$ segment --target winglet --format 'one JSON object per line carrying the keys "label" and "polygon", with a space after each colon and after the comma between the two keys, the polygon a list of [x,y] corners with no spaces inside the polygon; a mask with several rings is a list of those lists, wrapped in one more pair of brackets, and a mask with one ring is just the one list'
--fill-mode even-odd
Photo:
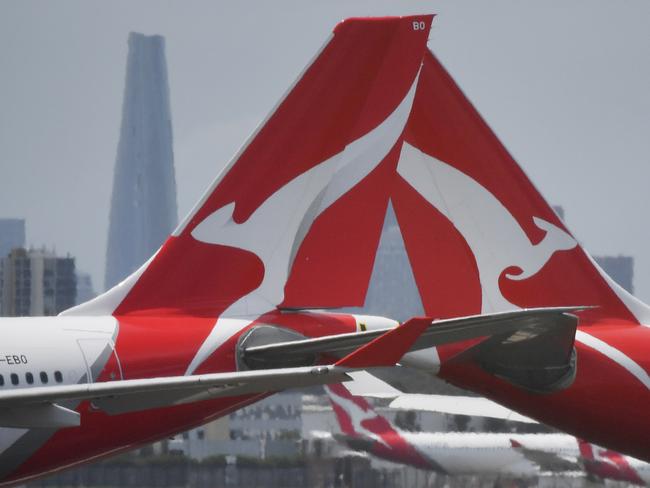
{"label": "winglet", "polygon": [[523,447],[521,443],[513,439],[510,439],[510,443],[513,449],[514,448],[521,448]]}
{"label": "winglet", "polygon": [[335,365],[353,368],[366,368],[371,367],[394,366],[410,348],[423,332],[432,322],[431,318],[416,317],[409,320],[402,325],[387,332],[349,354],[337,362]]}

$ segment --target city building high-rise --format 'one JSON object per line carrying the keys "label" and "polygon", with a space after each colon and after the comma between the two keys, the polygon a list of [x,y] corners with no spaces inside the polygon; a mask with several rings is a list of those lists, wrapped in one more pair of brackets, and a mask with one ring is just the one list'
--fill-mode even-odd
{"label": "city building high-rise", "polygon": [[75,305],[76,301],[77,284],[75,269],[75,260],[71,257],[58,257],[54,253],[44,250],[27,250],[23,248],[12,249],[9,255],[0,260],[0,291],[2,316],[31,316],[56,315],[62,311]]}
{"label": "city building high-rise", "polygon": [[25,247],[25,219],[3,218],[0,221],[0,258],[5,257],[9,254],[12,249]]}
{"label": "city building high-rise", "polygon": [[129,49],[128,54],[120,136],[117,153],[114,175],[107,250],[105,285],[107,289],[118,283],[141,265],[156,251],[177,224],[176,188],[173,163],[172,132],[164,38],[160,36],[147,36],[131,32],[128,42]]}
{"label": "city building high-rise", "polygon": [[76,275],[77,280],[76,305],[89,301],[97,296],[92,283],[92,279],[90,274],[79,270],[77,270]]}
{"label": "city building high-rise", "polygon": [[634,293],[633,279],[634,275],[634,258],[630,256],[617,255],[619,256],[594,256],[594,259],[603,270],[616,282],[627,291],[632,294]]}

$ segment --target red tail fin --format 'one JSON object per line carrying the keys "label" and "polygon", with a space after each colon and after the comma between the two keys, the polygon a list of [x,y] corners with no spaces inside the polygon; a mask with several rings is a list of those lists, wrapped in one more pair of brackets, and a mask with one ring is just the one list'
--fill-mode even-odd
{"label": "red tail fin", "polygon": [[[260,314],[282,305],[288,307],[361,305],[364,299],[391,182],[398,155],[398,141],[409,116],[432,16],[349,20],[339,23],[330,39],[274,111],[212,185],[209,191],[148,264],[124,282],[89,304],[70,310],[70,314],[111,314],[119,315],[186,314],[215,318],[227,310],[230,316]],[[323,282],[338,285],[320,287]]]}
{"label": "red tail fin", "polygon": [[637,485],[644,486],[646,485],[637,472],[630,464],[624,455],[617,452],[606,449],[602,449],[578,438],[580,453],[582,457],[586,472],[591,475],[604,479],[609,479],[623,481]]}
{"label": "red tail fin", "polygon": [[589,460],[593,460],[594,456],[593,453],[593,449],[591,444],[580,438],[577,438],[580,454],[584,459]]}
{"label": "red tail fin", "polygon": [[521,443],[514,439],[510,439],[510,443],[512,447],[516,449],[518,448],[522,448],[523,446]]}
{"label": "red tail fin", "polygon": [[[354,440],[367,441],[355,444],[380,457],[394,462],[407,464],[426,469],[440,469],[434,461],[424,457],[386,418],[376,413],[364,398],[352,395],[346,388],[339,384],[325,386],[342,432]],[[354,448],[355,442],[349,444]]]}
{"label": "red tail fin", "polygon": [[600,307],[584,313],[594,317],[614,317],[635,322],[649,318],[648,309],[605,276],[572,236],[435,57],[426,53],[413,108],[406,130],[397,171],[400,177],[391,196],[427,315],[445,317],[528,307],[575,305],[596,305]]}
{"label": "red tail fin", "polygon": [[[363,397],[353,396],[342,384],[332,384],[325,387],[342,432],[347,435],[352,436],[360,436],[373,437],[388,432],[394,432],[395,430],[391,424],[385,419],[377,415],[367,401]],[[370,425],[366,426],[367,421],[371,421]]]}

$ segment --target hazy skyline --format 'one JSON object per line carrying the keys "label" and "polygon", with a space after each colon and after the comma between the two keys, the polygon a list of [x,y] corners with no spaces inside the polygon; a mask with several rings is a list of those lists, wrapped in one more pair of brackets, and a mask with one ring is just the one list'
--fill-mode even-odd
{"label": "hazy skyline", "polygon": [[45,245],[77,257],[77,268],[90,272],[97,289],[103,282],[112,174],[116,158],[129,31],[166,36],[179,214],[184,215],[320,47],[337,21],[349,16],[437,12],[429,45],[550,203],[564,206],[568,226],[592,254],[626,254],[635,257],[635,287],[640,298],[650,302],[650,227],[646,224],[650,198],[647,188],[650,167],[650,1],[519,2],[514,0],[490,2],[392,2],[368,1],[294,2],[124,1],[0,2],[0,188],[0,217],[26,217],[28,244]]}

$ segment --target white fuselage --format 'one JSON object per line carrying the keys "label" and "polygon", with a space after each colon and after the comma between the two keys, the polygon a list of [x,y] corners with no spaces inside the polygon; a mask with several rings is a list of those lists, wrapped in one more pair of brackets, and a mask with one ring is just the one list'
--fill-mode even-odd
{"label": "white fuselage", "polygon": [[[117,320],[111,316],[105,317],[56,317],[6,318],[0,319],[0,374],[4,380],[3,389],[14,388],[24,388],[57,384],[74,384],[82,382],[93,382],[97,373],[93,370],[98,360],[107,359],[114,352],[114,342],[118,329]],[[30,373],[34,377],[31,384],[25,376]],[[61,380],[55,379],[55,370],[61,373]],[[18,375],[18,384],[12,381],[12,375]]]}
{"label": "white fuselage", "polygon": [[579,454],[578,446],[575,438],[565,434],[518,434],[496,433],[417,433],[401,432],[404,438],[408,442],[433,464],[439,466],[449,475],[482,474],[525,476],[535,476],[543,472],[537,464],[527,459],[521,451],[512,447],[511,440],[517,441],[527,448],[553,453],[568,460],[575,460]]}
{"label": "white fuselage", "polygon": [[628,456],[624,456],[624,458],[628,463],[630,467],[636,474],[646,485],[650,485],[650,463]]}
{"label": "white fuselage", "polygon": [[[0,390],[21,389],[45,386],[85,383],[94,381],[100,371],[114,353],[114,340],[118,330],[117,320],[110,317],[60,317],[0,318]],[[0,467],[5,456],[14,457],[13,448],[18,448],[16,441],[30,431],[26,428],[0,428]],[[6,420],[7,416],[15,417],[15,412],[0,408],[0,420]],[[116,360],[115,379],[121,379],[120,362]],[[25,419],[29,424],[29,413],[25,411]],[[34,418],[33,422],[37,425],[39,419]]]}

